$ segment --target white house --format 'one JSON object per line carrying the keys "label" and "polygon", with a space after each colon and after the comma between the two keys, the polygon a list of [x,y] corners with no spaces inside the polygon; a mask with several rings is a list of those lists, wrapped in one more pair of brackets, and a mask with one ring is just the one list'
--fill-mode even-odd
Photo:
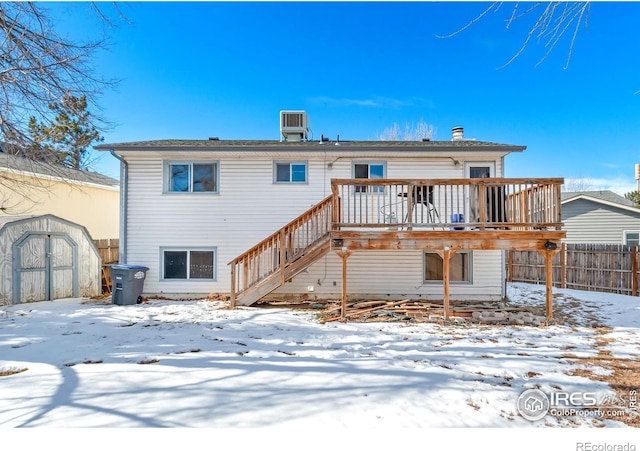
{"label": "white house", "polygon": [[[443,257],[439,249],[458,250],[446,256],[450,264],[449,293],[451,300],[499,300],[505,295],[504,250],[516,232],[488,232],[484,226],[508,220],[529,231],[533,222],[547,226],[560,220],[540,219],[498,219],[496,215],[514,214],[517,206],[503,213],[504,195],[519,189],[513,182],[505,189],[504,158],[512,152],[522,152],[526,147],[463,139],[462,128],[455,128],[452,140],[414,142],[307,140],[307,118],[305,112],[281,112],[282,139],[270,141],[180,140],[162,140],[99,145],[97,149],[110,152],[122,161],[121,200],[120,262],[149,266],[144,292],[172,297],[238,293],[253,284],[262,287],[247,305],[266,295],[308,299],[339,298],[343,293],[343,250],[365,249],[363,244],[352,241],[346,230],[375,230],[398,235],[406,245],[379,246],[371,240],[366,252],[349,252],[348,295],[357,297],[443,299]],[[312,257],[285,274],[282,269],[279,283],[267,286],[262,281],[274,273],[285,259],[293,262],[320,242]],[[502,184],[497,204],[476,205],[479,191],[484,193],[494,177]],[[413,232],[428,224],[422,231],[444,233],[435,241],[417,233],[418,241],[407,240],[403,230]],[[331,241],[318,239],[327,224],[344,233]],[[542,249],[548,238],[539,234],[525,243]],[[429,184],[429,203],[416,200],[419,187],[425,190]],[[461,237],[477,228],[486,235],[465,235],[464,240],[449,240],[452,233]],[[527,181],[521,181],[521,192],[539,194]],[[387,184],[378,186],[347,185],[355,180]],[[237,258],[255,245],[251,262]],[[287,229],[287,246],[277,245]],[[554,188],[559,188],[558,180],[544,179]],[[550,195],[552,205],[545,213],[559,207]],[[374,228],[365,227],[347,221],[365,222]],[[463,221],[462,227],[452,227],[457,219]],[[529,209],[532,216],[542,212]],[[321,210],[325,204],[334,210]]]}

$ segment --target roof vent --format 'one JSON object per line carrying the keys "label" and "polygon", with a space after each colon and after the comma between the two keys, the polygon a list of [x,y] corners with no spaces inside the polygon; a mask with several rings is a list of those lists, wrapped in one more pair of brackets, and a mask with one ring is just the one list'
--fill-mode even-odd
{"label": "roof vent", "polygon": [[281,141],[306,141],[308,136],[308,118],[305,111],[280,111],[280,123]]}
{"label": "roof vent", "polygon": [[452,128],[452,141],[464,140],[463,139],[463,127],[459,126]]}
{"label": "roof vent", "polygon": [[219,141],[219,138],[217,137],[209,137],[209,141]]}

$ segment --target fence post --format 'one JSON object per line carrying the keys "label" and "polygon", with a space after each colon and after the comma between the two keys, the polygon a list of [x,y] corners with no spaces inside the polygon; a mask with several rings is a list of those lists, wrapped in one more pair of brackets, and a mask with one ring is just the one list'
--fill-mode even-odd
{"label": "fence post", "polygon": [[638,296],[638,246],[634,246],[632,249],[632,265],[631,274],[632,278],[631,282],[632,292],[632,296]]}
{"label": "fence post", "polygon": [[507,282],[513,282],[513,254],[514,250],[511,249],[507,251]]}
{"label": "fence post", "polygon": [[562,242],[561,244],[560,259],[560,287],[564,289],[565,287],[566,289],[566,243]]}

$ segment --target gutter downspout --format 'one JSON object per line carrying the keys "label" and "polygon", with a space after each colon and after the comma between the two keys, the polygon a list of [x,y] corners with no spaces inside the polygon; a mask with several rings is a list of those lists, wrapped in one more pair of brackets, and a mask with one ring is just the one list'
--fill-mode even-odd
{"label": "gutter downspout", "polygon": [[120,228],[119,251],[119,259],[118,263],[122,264],[126,264],[127,260],[127,223],[128,201],[128,163],[120,156],[116,154],[114,150],[110,150],[110,154],[118,160],[120,161]]}

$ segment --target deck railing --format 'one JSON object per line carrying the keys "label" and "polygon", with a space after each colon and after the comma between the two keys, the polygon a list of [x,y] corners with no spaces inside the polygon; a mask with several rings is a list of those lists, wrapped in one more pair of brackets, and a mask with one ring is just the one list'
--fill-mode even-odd
{"label": "deck railing", "polygon": [[300,258],[311,249],[328,239],[333,219],[333,196],[330,195],[295,219],[230,262],[232,283],[231,295],[232,301],[250,287],[278,272],[284,277],[286,267]]}
{"label": "deck railing", "polygon": [[334,197],[334,229],[365,228],[376,228],[390,230],[459,230],[508,229],[513,230],[562,229],[560,191],[564,180],[560,178],[528,179],[516,178],[474,178],[463,179],[332,179],[332,190]]}

